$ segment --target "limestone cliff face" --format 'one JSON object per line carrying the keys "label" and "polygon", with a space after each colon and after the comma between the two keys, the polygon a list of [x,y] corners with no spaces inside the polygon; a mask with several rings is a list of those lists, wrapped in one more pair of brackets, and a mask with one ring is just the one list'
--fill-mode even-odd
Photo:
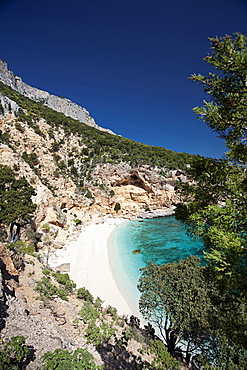
{"label": "limestone cliff face", "polygon": [[0,116],[3,116],[8,117],[6,116],[14,117],[18,114],[19,108],[17,104],[12,100],[5,96],[0,93]]}
{"label": "limestone cliff face", "polygon": [[58,112],[64,113],[65,115],[75,119],[88,125],[96,128],[100,130],[109,132],[113,133],[111,130],[103,128],[97,125],[94,119],[91,117],[89,112],[84,108],[74,103],[68,99],[49,94],[48,92],[38,89],[29,85],[22,81],[22,78],[14,75],[13,72],[8,69],[7,63],[0,59],[0,81],[27,97],[34,100],[39,101]]}
{"label": "limestone cliff face", "polygon": [[[175,191],[177,179],[183,180],[183,175],[176,171],[169,171],[165,168],[158,168],[145,165],[137,165],[133,168],[126,162],[115,164],[111,159],[106,163],[98,163],[88,149],[93,147],[92,143],[86,141],[77,133],[69,134],[62,125],[52,126],[45,119],[35,115],[26,108],[20,109],[17,103],[0,93],[0,129],[1,133],[0,148],[0,165],[7,165],[16,171],[18,177],[25,177],[35,189],[36,193],[32,201],[37,205],[35,220],[38,232],[45,235],[39,245],[48,250],[51,246],[59,249],[67,238],[71,238],[79,232],[80,228],[84,223],[107,215],[131,218],[140,216],[145,217],[145,213],[158,211],[159,216],[179,200]],[[0,80],[12,88],[33,99],[41,100],[54,109],[65,112],[69,115],[75,110],[75,116],[82,114],[81,119],[85,121],[92,126],[98,127],[85,109],[77,106],[68,100],[53,96],[46,92],[32,87],[24,83],[21,78],[14,76],[13,72],[9,71],[6,63],[0,60]]]}
{"label": "limestone cliff face", "polygon": [[[66,239],[70,238],[80,230],[81,225],[96,218],[108,215],[132,218],[153,210],[165,210],[178,200],[175,190],[176,182],[180,175],[177,171],[168,171],[166,175],[162,174],[160,169],[147,166],[141,166],[133,168],[128,163],[112,164],[108,163],[95,165],[89,177],[85,175],[85,166],[82,152],[84,145],[76,135],[67,136],[61,127],[50,135],[51,128],[43,118],[35,122],[40,131],[35,130],[24,122],[18,122],[18,118],[6,111],[5,116],[0,117],[0,130],[9,136],[6,143],[0,145],[0,164],[9,166],[18,170],[18,176],[24,176],[35,189],[37,194],[33,197],[33,202],[37,204],[35,219],[37,231],[46,235],[41,245],[45,248],[54,247],[59,249]],[[115,207],[118,202],[121,209],[116,212]],[[59,146],[55,145],[59,142]]]}

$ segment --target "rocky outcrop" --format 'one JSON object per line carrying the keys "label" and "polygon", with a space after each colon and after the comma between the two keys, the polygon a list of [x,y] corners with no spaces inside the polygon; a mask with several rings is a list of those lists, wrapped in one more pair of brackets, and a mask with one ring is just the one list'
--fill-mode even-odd
{"label": "rocky outcrop", "polygon": [[[165,174],[160,169],[147,166],[139,166],[133,169],[128,163],[112,164],[98,164],[91,173],[91,180],[85,180],[85,191],[78,186],[69,175],[58,172],[58,165],[51,150],[54,140],[48,134],[41,136],[23,122],[21,132],[14,126],[13,121],[2,118],[1,131],[11,133],[8,145],[4,144],[0,145],[0,164],[9,166],[13,168],[18,168],[18,175],[25,177],[35,189],[36,193],[32,200],[37,206],[35,214],[35,221],[37,225],[37,232],[43,234],[42,240],[39,244],[45,254],[50,247],[60,248],[66,239],[79,232],[80,226],[96,217],[102,217],[106,215],[119,216],[130,218],[137,217],[150,211],[159,210],[161,215],[175,203],[179,200],[176,194],[175,189],[177,179],[181,179],[182,174],[176,171],[170,171]],[[79,172],[81,166],[78,156],[80,149],[80,143],[77,137],[67,137],[61,132],[54,133],[56,141],[63,141],[56,153],[64,162],[72,157]],[[37,122],[42,133],[47,133],[50,127],[43,120]],[[30,158],[34,152],[37,156],[34,164],[25,162],[25,157]],[[118,202],[121,208],[116,212],[115,207]],[[49,225],[44,228],[49,230],[44,233],[43,225]],[[69,155],[73,150],[74,156]]]}
{"label": "rocky outcrop", "polygon": [[5,116],[5,117],[9,116],[14,117],[18,115],[19,107],[15,102],[0,93],[0,116]]}
{"label": "rocky outcrop", "polygon": [[[109,370],[122,369],[134,370],[138,367],[135,359],[140,358],[151,363],[154,357],[149,351],[148,346],[144,344],[144,335],[142,342],[132,338],[124,349],[123,343],[119,345],[113,336],[106,345],[102,345],[100,349],[87,338],[88,324],[79,313],[86,303],[83,299],[78,299],[76,289],[69,293],[66,300],[54,295],[45,299],[36,291],[37,283],[46,278],[52,285],[63,288],[52,275],[52,271],[45,269],[45,266],[34,257],[26,255],[24,267],[16,276],[11,268],[9,250],[0,249],[0,350],[12,337],[23,336],[30,352],[25,369],[30,370],[42,369],[42,356],[48,352],[53,352],[57,349],[72,351],[82,347],[92,354],[96,365],[100,365]],[[99,327],[103,323],[107,324],[115,329],[116,338],[126,340],[125,332],[131,329],[125,320],[112,314],[110,310],[98,307],[99,317],[94,324]],[[59,270],[66,271],[66,266],[60,266]],[[44,273],[50,271],[49,278]],[[145,333],[135,329],[135,333]],[[147,350],[143,351],[144,345]]]}
{"label": "rocky outcrop", "polygon": [[[28,110],[24,109],[24,118],[18,115],[18,105],[7,97],[0,95],[1,106],[0,125],[0,130],[4,139],[0,145],[0,164],[8,166],[15,170],[19,177],[23,177],[35,188],[35,194],[32,199],[37,206],[34,218],[37,228],[36,232],[42,235],[38,245],[45,254],[49,253],[49,248],[60,248],[67,239],[71,240],[77,235],[81,227],[85,223],[107,215],[129,218],[144,217],[150,212],[162,215],[175,203],[180,201],[175,191],[177,180],[186,181],[184,174],[177,171],[170,171],[165,168],[156,168],[146,165],[137,165],[133,167],[125,162],[114,164],[110,159],[108,163],[95,163],[92,153],[88,150],[87,143],[77,134],[68,134],[61,125],[55,128],[42,118],[32,116]],[[28,85],[8,70],[6,63],[0,60],[0,78],[4,83],[28,96],[44,102],[53,101],[59,103],[61,98],[57,99],[46,92],[39,90]],[[30,117],[27,121],[25,117]]]}
{"label": "rocky outcrop", "polygon": [[75,119],[88,125],[96,128],[100,130],[109,132],[113,134],[111,130],[100,127],[91,116],[89,112],[84,108],[72,102],[71,100],[53,95],[52,95],[47,92],[31,86],[22,81],[22,78],[14,75],[12,71],[9,70],[6,62],[0,59],[0,81],[27,97],[36,101],[42,102],[44,104],[58,112],[64,113],[65,115]]}
{"label": "rocky outcrop", "polygon": [[172,203],[177,203],[179,199],[175,191],[176,182],[180,178],[180,174],[177,174],[177,171],[169,171],[166,176],[160,174],[160,169],[147,166],[138,166],[137,168],[133,168],[125,163],[117,165],[103,164],[97,166],[92,175],[94,180],[110,188],[113,195],[111,198],[111,202],[107,205],[110,207],[114,207],[117,202],[120,204],[121,208],[120,212],[122,216],[138,216],[144,212],[160,209],[163,211],[171,207]]}

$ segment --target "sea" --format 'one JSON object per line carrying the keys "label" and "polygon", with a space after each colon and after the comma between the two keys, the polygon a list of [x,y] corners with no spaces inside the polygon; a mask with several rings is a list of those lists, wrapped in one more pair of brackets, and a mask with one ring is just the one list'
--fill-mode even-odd
{"label": "sea", "polygon": [[191,255],[197,255],[202,258],[202,242],[193,238],[188,235],[185,224],[175,219],[173,216],[157,218],[129,221],[125,221],[115,228],[108,240],[109,260],[113,275],[120,291],[127,301],[133,312],[138,312],[138,305],[140,293],[137,287],[141,273],[140,269],[146,266],[150,260],[159,265],[176,261],[187,258]]}

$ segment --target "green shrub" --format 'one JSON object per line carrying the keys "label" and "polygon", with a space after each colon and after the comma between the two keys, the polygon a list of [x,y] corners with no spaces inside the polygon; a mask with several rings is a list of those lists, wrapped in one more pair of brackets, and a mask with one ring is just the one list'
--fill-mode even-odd
{"label": "green shrub", "polygon": [[121,206],[117,201],[114,208],[115,213],[116,212],[118,212],[121,208]]}
{"label": "green shrub", "polygon": [[107,342],[110,338],[111,336],[115,334],[115,329],[107,324],[106,322],[101,322],[101,323],[100,327],[96,326],[96,324],[94,320],[90,320],[92,321],[89,321],[88,327],[86,330],[87,342],[93,344],[97,347],[101,346],[104,342]]}
{"label": "green shrub", "polygon": [[67,292],[63,289],[61,289],[57,287],[50,282],[49,278],[45,277],[42,277],[41,281],[36,282],[36,285],[35,290],[40,293],[40,296],[41,300],[49,300],[54,298],[54,296],[57,296],[64,300],[68,300]]}
{"label": "green shrub", "polygon": [[84,300],[92,303],[93,301],[93,297],[91,293],[90,294],[89,290],[84,287],[82,287],[78,289],[77,294],[77,298],[81,299],[85,299]]}
{"label": "green shrub", "polygon": [[111,315],[115,320],[117,317],[117,310],[116,308],[109,305],[106,310],[107,314]]}
{"label": "green shrub", "polygon": [[85,349],[77,349],[74,351],[70,352],[67,350],[57,349],[52,353],[48,352],[42,356],[41,360],[43,364],[42,370],[76,370],[74,369],[83,370],[97,370],[103,369],[102,366],[98,366],[95,364],[93,356]]}
{"label": "green shrub", "polygon": [[95,321],[100,315],[99,311],[95,308],[93,306],[91,303],[92,302],[85,302],[82,308],[79,313],[79,316],[83,319],[84,323],[88,323],[89,321],[93,320]]}
{"label": "green shrub", "polygon": [[98,296],[95,301],[94,306],[96,309],[101,309],[103,302]]}
{"label": "green shrub", "polygon": [[15,124],[15,128],[21,132],[22,133],[24,133],[25,129],[25,127],[24,127],[19,123],[21,122],[16,122]]}
{"label": "green shrub", "polygon": [[82,221],[79,219],[75,219],[73,220],[76,225],[78,225],[82,224]]}
{"label": "green shrub", "polygon": [[0,353],[0,369],[3,370],[9,370],[14,369],[12,370],[24,369],[25,364],[24,366],[26,360],[29,353],[29,349],[28,348],[25,344],[25,340],[27,340],[22,336],[15,336],[17,337],[12,337],[4,346],[3,350]]}
{"label": "green shrub", "polygon": [[32,168],[33,168],[39,164],[39,162],[37,154],[34,152],[33,152],[29,154],[28,155],[26,151],[25,151],[22,153],[22,157],[26,163],[27,162],[30,166]]}
{"label": "green shrub", "polygon": [[112,197],[116,194],[115,193],[114,190],[110,190],[109,192],[109,196]]}
{"label": "green shrub", "polygon": [[180,363],[171,356],[163,342],[159,340],[151,340],[150,343],[150,347],[151,353],[155,354],[155,358],[152,363],[153,368],[158,370],[171,369],[176,370],[180,370],[181,368]]}
{"label": "green shrub", "polygon": [[9,243],[7,244],[7,248],[10,250],[16,250],[18,254],[19,253],[29,254],[30,255],[35,256],[36,248],[35,249],[35,244],[32,242],[29,243],[19,240],[14,243]]}
{"label": "green shrub", "polygon": [[85,194],[86,197],[90,199],[93,199],[94,198],[92,194],[88,188]]}
{"label": "green shrub", "polygon": [[72,282],[67,273],[63,274],[59,272],[56,272],[51,275],[56,279],[58,283],[64,285],[67,291],[68,290],[71,294],[72,292],[74,287],[75,289],[76,285],[76,284]]}
{"label": "green shrub", "polygon": [[43,269],[42,272],[44,275],[49,276],[51,273],[51,271],[47,269]]}

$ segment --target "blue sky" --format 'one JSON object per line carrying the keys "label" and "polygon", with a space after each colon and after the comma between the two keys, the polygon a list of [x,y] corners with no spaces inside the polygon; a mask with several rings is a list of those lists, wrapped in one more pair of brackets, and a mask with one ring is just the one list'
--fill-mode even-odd
{"label": "blue sky", "polygon": [[179,152],[185,152],[218,158],[223,156],[226,150],[223,140],[217,138],[203,122],[199,120],[192,111],[192,107],[202,105],[202,101],[205,97],[201,87],[187,79],[193,73],[207,74],[211,69],[202,59],[210,52],[210,43],[207,37],[222,36],[236,32],[247,34],[247,0],[56,0],[0,0],[0,58],[6,61],[10,69],[27,83],[56,95],[67,97],[88,110],[100,126],[108,128],[125,137],[151,145],[160,146]]}

